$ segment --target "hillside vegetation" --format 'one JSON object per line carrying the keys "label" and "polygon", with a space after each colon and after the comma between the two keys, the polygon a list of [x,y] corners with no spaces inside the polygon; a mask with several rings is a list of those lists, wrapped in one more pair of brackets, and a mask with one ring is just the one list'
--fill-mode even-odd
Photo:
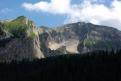
{"label": "hillside vegetation", "polygon": [[32,37],[34,33],[35,32],[29,31],[29,30],[33,28],[34,28],[33,22],[29,20],[25,17],[23,16],[21,16],[15,19],[14,20],[1,22],[1,28],[5,31],[12,35],[14,37],[15,37],[19,38],[24,37],[28,35],[28,31],[27,33],[28,30],[31,34]]}

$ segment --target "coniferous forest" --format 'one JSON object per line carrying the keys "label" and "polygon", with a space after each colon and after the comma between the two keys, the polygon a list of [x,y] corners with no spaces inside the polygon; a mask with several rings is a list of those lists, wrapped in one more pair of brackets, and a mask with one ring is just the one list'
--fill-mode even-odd
{"label": "coniferous forest", "polygon": [[19,62],[13,61],[9,63],[0,63],[0,81],[121,81],[121,50],[113,51],[113,50],[109,52],[107,51],[98,51],[90,52],[85,54],[81,54],[63,55],[59,56],[49,57],[45,59],[37,60],[37,59],[30,62],[31,61],[24,60],[21,62]]}

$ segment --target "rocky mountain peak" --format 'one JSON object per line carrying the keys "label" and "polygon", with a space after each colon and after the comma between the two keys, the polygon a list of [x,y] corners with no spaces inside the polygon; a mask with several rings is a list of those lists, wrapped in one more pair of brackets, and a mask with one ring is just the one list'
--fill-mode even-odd
{"label": "rocky mountain peak", "polygon": [[[121,43],[121,31],[118,30],[114,28],[110,27],[103,26],[91,24],[91,23],[78,22],[76,23],[72,23],[61,26],[57,28],[53,28],[47,29],[47,27],[43,35],[42,36],[42,32],[40,36],[41,40],[42,39],[46,38],[44,41],[45,43],[46,41],[46,43],[45,47],[50,49],[53,50],[58,50],[63,47],[65,47],[65,50],[70,53],[74,53],[85,52],[96,50],[103,50],[120,49],[121,47],[121,45],[118,44]],[[62,51],[61,51],[62,53],[64,52]],[[47,31],[48,31],[47,33],[46,30]],[[46,35],[45,34],[46,31],[46,33]],[[45,37],[43,36],[45,36],[47,36]],[[42,38],[41,37],[41,35],[42,37]]]}
{"label": "rocky mountain peak", "polygon": [[32,21],[27,18],[23,16],[21,16],[11,21],[7,22],[1,22],[0,27],[0,38],[2,37],[4,39],[0,39],[0,57],[0,61],[9,61],[14,60],[21,61],[22,59],[26,59],[31,60],[37,58],[43,58],[44,56],[40,49],[40,45],[38,31],[36,28],[36,27],[33,22],[34,21]]}

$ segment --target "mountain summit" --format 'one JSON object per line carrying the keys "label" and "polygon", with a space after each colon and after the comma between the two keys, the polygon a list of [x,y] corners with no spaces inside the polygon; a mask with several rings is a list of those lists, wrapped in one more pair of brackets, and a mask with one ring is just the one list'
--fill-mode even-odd
{"label": "mountain summit", "polygon": [[53,28],[49,28],[44,26],[40,27],[36,27],[34,23],[30,20],[27,18],[23,16],[21,16],[13,20],[7,21],[1,21],[0,24],[0,61],[8,60],[6,61],[16,60],[29,59],[31,60],[36,58],[40,59],[40,58],[58,55],[67,54],[83,53],[98,50],[107,50],[109,51],[113,49],[116,50],[121,48],[121,44],[120,46],[121,40],[121,31],[111,27],[96,25],[89,23],[80,22],[67,24],[59,27]]}

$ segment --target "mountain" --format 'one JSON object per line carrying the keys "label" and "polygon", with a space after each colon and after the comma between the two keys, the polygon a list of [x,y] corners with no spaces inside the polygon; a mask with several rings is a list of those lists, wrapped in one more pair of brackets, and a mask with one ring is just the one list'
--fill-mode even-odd
{"label": "mountain", "polygon": [[[79,53],[83,53],[92,51],[97,50],[106,50],[111,51],[113,49],[120,49],[121,47],[120,42],[121,44],[121,31],[118,30],[114,28],[110,27],[95,25],[90,23],[78,22],[77,23],[73,23],[62,26],[55,28],[48,28],[48,29],[45,27],[40,28],[40,42],[44,42],[44,47],[48,48],[52,50],[55,50],[57,53],[60,52],[60,54],[65,54],[70,53],[68,54]],[[47,54],[49,54],[45,56],[50,56],[52,55],[50,51],[47,53],[47,50],[45,54]],[[41,46],[42,48],[42,45]]]}
{"label": "mountain", "polygon": [[25,17],[23,16],[21,16],[13,20],[9,21],[4,21],[0,23],[0,61],[5,61],[5,60],[9,62],[9,61],[14,60],[22,61],[20,60],[24,59],[28,59],[31,60],[35,58],[42,58],[44,57],[43,54],[40,49],[39,42],[40,44],[39,40],[38,33],[36,28],[33,22],[29,20]]}
{"label": "mountain", "polygon": [[102,26],[100,25],[96,25],[89,23],[80,22],[67,24],[62,26],[50,28],[51,27],[40,26],[42,27],[36,27],[36,25],[32,21],[27,18],[23,16],[21,16],[13,20],[1,21],[0,22],[0,61],[7,61],[16,60],[20,61],[23,59],[27,59],[31,60],[36,59],[40,59],[46,57],[58,55],[67,54],[75,54],[89,52],[97,50],[106,50],[111,51],[112,49],[116,50],[121,48],[121,44],[120,46],[121,40],[121,31],[111,27]]}

